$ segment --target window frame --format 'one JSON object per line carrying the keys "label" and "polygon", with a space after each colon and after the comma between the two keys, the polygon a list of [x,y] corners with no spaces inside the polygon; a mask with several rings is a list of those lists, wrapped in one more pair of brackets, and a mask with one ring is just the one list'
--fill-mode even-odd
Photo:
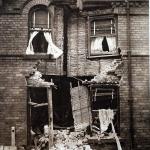
{"label": "window frame", "polygon": [[[54,40],[54,29],[53,31],[54,27],[54,10],[52,6],[49,7],[44,5],[35,5],[37,6],[33,6],[30,11],[28,15],[28,42],[30,38],[30,34],[35,31],[41,32],[39,31],[46,32],[50,32],[52,36],[52,40]],[[48,12],[48,14],[49,20],[48,18],[49,24],[48,22],[49,27],[48,25],[49,28],[33,28],[32,25],[33,20],[32,19],[32,14],[33,16],[36,10],[44,10]],[[47,59],[47,55],[49,59],[50,58],[49,54],[45,53],[34,53],[34,55],[32,55],[35,59],[35,57],[37,58],[41,57],[41,56]],[[29,54],[28,56],[30,57]]]}
{"label": "window frame", "polygon": [[[87,58],[106,58],[113,57],[117,57],[120,55],[117,53],[118,41],[118,28],[117,23],[118,25],[117,21],[118,23],[117,17],[114,15],[103,15],[99,16],[99,15],[97,16],[88,16],[87,20],[88,24],[87,22],[88,26],[88,47]],[[110,19],[114,19],[115,21],[115,34],[112,35],[115,36],[116,42],[116,53],[111,53],[111,52],[107,54],[92,54],[91,49],[91,24],[94,20],[98,21],[96,20],[107,20]]]}
{"label": "window frame", "polygon": [[[48,32],[52,31],[53,27],[53,16],[51,12],[50,8],[46,7],[48,6],[42,5],[37,5],[32,8],[31,9],[29,13],[29,18],[28,16],[29,20],[28,21],[29,25],[28,23],[29,31],[31,30],[32,31],[50,31]],[[48,12],[48,17],[47,15],[48,19],[48,23],[49,21],[48,26],[49,24],[48,28],[42,28],[44,29],[36,28],[32,27],[32,23],[33,19],[32,21],[32,16],[33,14],[35,18],[35,12],[38,10],[43,10]]]}
{"label": "window frame", "polygon": [[114,84],[113,85],[103,84],[94,84],[96,85],[91,85],[90,88],[90,99],[91,107],[92,117],[93,115],[93,99],[95,96],[94,90],[96,92],[97,90],[101,91],[100,90],[102,91],[98,93],[102,93],[101,92],[103,93],[105,91],[107,93],[106,91],[109,91],[110,94],[110,89],[113,93],[113,98],[115,98],[116,107],[117,108],[113,109],[116,114],[115,118],[113,119],[117,119],[113,121],[115,121],[115,129],[118,135],[120,135],[120,97],[119,90],[119,86]]}

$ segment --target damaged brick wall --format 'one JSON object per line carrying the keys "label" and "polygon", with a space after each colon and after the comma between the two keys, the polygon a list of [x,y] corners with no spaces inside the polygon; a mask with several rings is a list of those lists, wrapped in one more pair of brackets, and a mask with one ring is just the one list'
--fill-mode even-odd
{"label": "damaged brick wall", "polygon": [[[15,126],[16,130],[16,144],[19,145],[24,145],[26,144],[26,140],[27,118],[27,105],[26,107],[27,99],[27,91],[26,86],[25,75],[28,75],[32,67],[30,66],[34,66],[36,62],[36,60],[32,61],[19,59],[11,59],[7,57],[8,58],[0,59],[0,71],[1,69],[0,76],[0,100],[1,98],[0,105],[0,109],[1,107],[0,114],[0,120],[2,120],[0,123],[0,144],[3,145],[10,145],[11,140],[10,131],[12,126]],[[38,69],[44,72],[42,68]],[[54,67],[53,71],[56,68]],[[49,67],[53,68],[52,66]]]}
{"label": "damaged brick wall", "polygon": [[14,60],[2,60],[1,58],[0,63],[0,71],[1,69],[0,76],[0,109],[1,107],[0,116],[0,121],[1,119],[0,126],[0,144],[3,145],[10,145],[11,140],[10,135],[11,127],[15,125],[16,131],[16,143],[20,144],[22,145],[26,143],[26,95],[25,79],[23,74],[22,73],[22,72],[25,68],[24,64],[20,61]]}
{"label": "damaged brick wall", "polygon": [[[10,145],[10,130],[11,126],[16,125],[16,137],[17,145],[22,145],[26,144],[26,90],[24,76],[28,74],[23,72],[25,70],[29,70],[36,62],[38,58],[34,59],[35,60],[14,56],[25,54],[25,50],[27,46],[28,38],[28,17],[27,17],[29,9],[24,7],[25,13],[17,14],[13,13],[15,8],[23,8],[24,0],[13,1],[9,0],[7,4],[6,10],[10,10],[11,14],[5,14],[0,10],[1,15],[0,18],[0,75],[0,120],[2,120],[0,123],[0,144],[6,145]],[[149,149],[150,147],[149,141],[150,137],[149,124],[149,97],[148,74],[149,70],[148,67],[149,63],[148,50],[148,7],[142,6],[138,7],[132,7],[131,12],[131,46],[132,54],[136,55],[132,59],[132,88],[134,104],[134,122],[135,140],[136,150],[142,150]],[[69,19],[68,32],[68,76],[82,76],[95,75],[105,68],[106,65],[111,63],[114,59],[94,59],[90,60],[86,58],[87,50],[87,35],[87,19],[72,13]],[[116,12],[120,14],[118,17],[118,45],[122,50],[124,65],[123,69],[125,69],[120,86],[120,133],[122,137],[128,139],[129,133],[129,121],[128,84],[127,57],[127,21],[125,8],[120,7]],[[54,33],[55,35],[54,40],[59,48],[63,48],[63,9],[57,7],[55,12],[56,12],[54,28]],[[44,60],[40,67],[40,71],[46,74],[51,74],[63,75],[62,70],[63,62],[62,64],[62,58],[56,61]],[[40,2],[43,3],[43,0],[33,1],[29,8]],[[12,57],[4,57],[7,55],[12,55]]]}
{"label": "damaged brick wall", "polygon": [[[133,124],[135,132],[135,148],[140,150],[141,149],[147,149],[150,147],[148,139],[149,139],[149,134],[148,124],[149,120],[148,116],[149,112],[149,108],[148,99],[149,101],[148,90],[149,89],[148,82],[149,79],[148,74],[149,70],[148,65],[149,65],[148,60],[149,59],[148,52],[149,54],[148,47],[148,8],[146,5],[142,5],[138,7],[135,6],[131,7],[130,25],[131,31],[130,30],[131,37],[130,44],[133,57],[131,58],[132,60],[131,70],[132,76],[132,87],[134,106],[134,120]],[[68,39],[68,47],[69,51],[68,58],[68,75],[70,76],[95,75],[99,73],[108,65],[114,60],[112,59],[92,59],[90,60],[86,58],[88,43],[87,20],[86,18],[73,14],[72,15],[69,20]],[[120,86],[120,132],[121,136],[129,140],[129,133],[130,123],[129,116],[130,118],[129,109],[129,105],[128,101],[129,99],[128,95],[129,90],[128,79],[128,65],[127,67],[128,62],[127,53],[128,49],[127,36],[127,21],[126,12],[125,8],[120,7],[117,9],[118,17],[118,47],[120,47],[123,55],[123,60],[124,64],[122,78]],[[143,138],[143,141],[139,141],[140,138]],[[78,38],[80,40],[75,40]],[[144,143],[144,146],[141,144]]]}
{"label": "damaged brick wall", "polygon": [[[0,39],[0,109],[0,120],[2,120],[0,123],[0,145],[10,145],[11,139],[11,126],[16,126],[16,145],[26,145],[27,135],[26,137],[27,124],[26,120],[27,116],[27,108],[26,104],[27,102],[27,98],[25,76],[29,75],[30,70],[41,57],[36,56],[26,57],[25,53],[28,41],[28,15],[30,8],[37,4],[48,4],[49,1],[43,0],[37,1],[33,0],[32,3],[27,3],[27,8],[26,5],[20,14],[14,14],[11,10],[10,14],[0,11],[1,14],[0,19],[0,32],[1,30]],[[56,75],[63,75],[63,57],[56,60],[51,60],[48,58],[43,57],[43,60],[39,68],[40,71],[45,74]],[[54,36],[54,41],[59,48],[63,49],[63,8],[59,7],[55,8],[54,32],[55,38]],[[4,7],[7,9],[17,7],[21,8],[22,4],[26,1],[11,1],[7,3],[8,7]]]}

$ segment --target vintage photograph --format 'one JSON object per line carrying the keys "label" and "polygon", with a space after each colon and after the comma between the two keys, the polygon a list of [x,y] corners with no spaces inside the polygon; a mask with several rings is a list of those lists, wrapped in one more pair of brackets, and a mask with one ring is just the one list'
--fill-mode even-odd
{"label": "vintage photograph", "polygon": [[0,0],[0,150],[150,150],[150,103],[149,86],[150,88],[149,73],[150,64],[149,55],[149,0]]}

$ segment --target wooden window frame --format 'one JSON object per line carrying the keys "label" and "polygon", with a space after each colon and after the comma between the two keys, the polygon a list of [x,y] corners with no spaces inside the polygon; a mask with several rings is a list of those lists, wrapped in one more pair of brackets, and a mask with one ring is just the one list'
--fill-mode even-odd
{"label": "wooden window frame", "polygon": [[[29,28],[29,32],[32,31],[43,31],[52,32],[53,31],[53,27],[54,17],[53,13],[51,13],[52,11],[52,7],[48,8],[47,6],[39,5],[34,7],[33,7],[29,13],[29,26],[28,24]],[[46,28],[35,28],[35,13],[37,10],[43,10],[48,12],[48,17],[47,15],[48,19],[48,22],[47,23],[48,27]],[[32,20],[32,14],[34,18],[33,17],[34,20]],[[33,22],[34,26],[32,28],[32,24]]]}
{"label": "wooden window frame", "polygon": [[[28,40],[29,42],[30,34],[31,32],[38,31],[46,32],[50,32],[52,36],[52,40],[54,40],[54,29],[53,31],[54,27],[54,7],[52,6],[46,7],[48,6],[42,5],[37,5],[32,8],[31,9],[28,16],[29,16],[28,19]],[[32,15],[36,16],[35,15],[35,11],[37,10],[44,10],[48,12],[48,16],[46,17],[50,18],[48,20],[49,24],[48,22],[48,28],[33,28],[32,26],[32,22],[34,25],[34,23],[32,19]],[[47,59],[47,55],[49,60],[49,58],[52,58],[49,55],[50,54],[44,53],[36,53],[33,55],[27,55],[24,57],[30,57],[30,56],[35,58],[36,56],[36,59],[41,58],[41,55],[44,60],[44,58]]]}
{"label": "wooden window frame", "polygon": [[[88,16],[87,20],[88,24],[88,53],[87,58],[106,58],[113,57],[117,57],[120,55],[117,53],[118,41],[118,36],[117,27],[118,29],[117,24],[117,17],[114,15],[105,15],[101,16]],[[114,19],[115,21],[115,34],[113,34],[116,38],[116,53],[111,53],[111,52],[107,54],[92,54],[91,49],[91,25],[92,21],[97,20],[95,21],[100,20],[107,20],[109,19]]]}
{"label": "wooden window frame", "polygon": [[[101,94],[103,94],[104,91],[110,91],[105,93],[107,95],[112,92],[113,94],[113,99],[114,97],[116,101],[116,105],[117,105],[115,109],[113,107],[113,109],[116,114],[115,114],[116,116],[115,129],[118,135],[120,135],[120,100],[119,91],[119,87],[116,85],[111,85],[99,84],[95,84],[97,85],[93,85],[90,87],[90,91],[91,107],[91,111],[93,110],[93,106],[92,102],[93,104],[93,99],[95,96],[95,95],[94,91],[101,90],[102,93],[97,93],[98,96],[102,96]],[[92,113],[93,115],[93,112]]]}

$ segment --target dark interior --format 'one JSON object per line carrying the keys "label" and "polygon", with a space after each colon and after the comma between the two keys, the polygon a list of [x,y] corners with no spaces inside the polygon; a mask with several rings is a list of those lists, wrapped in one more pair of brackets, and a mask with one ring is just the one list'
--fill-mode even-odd
{"label": "dark interior", "polygon": [[[42,106],[40,107],[31,107],[31,125],[32,129],[35,133],[39,132],[43,133],[44,125],[47,125],[48,123],[48,106]],[[41,103],[46,103],[48,102],[47,97],[47,93],[46,88],[31,88],[30,95],[31,100],[32,102],[40,104]]]}
{"label": "dark interior", "polygon": [[[116,87],[106,86],[108,87],[102,87],[98,86],[100,87],[93,87],[91,90],[91,100],[92,110],[107,109],[113,109],[115,113],[114,119],[113,121],[115,128],[116,131],[119,135],[119,101],[118,88]],[[97,121],[94,119],[97,118],[98,120],[98,113],[93,111],[92,112],[93,124],[99,127],[99,120]],[[111,130],[111,126],[110,125],[107,131],[108,132],[112,131]]]}
{"label": "dark interior", "polygon": [[34,38],[32,42],[33,48],[35,53],[47,53],[48,43],[45,38],[44,35],[44,34],[41,30]]}

